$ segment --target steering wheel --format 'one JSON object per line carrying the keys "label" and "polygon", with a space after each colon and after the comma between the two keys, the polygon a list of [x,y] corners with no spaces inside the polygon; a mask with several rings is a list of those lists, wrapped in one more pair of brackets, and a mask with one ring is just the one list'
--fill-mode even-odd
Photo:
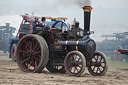
{"label": "steering wheel", "polygon": [[[58,23],[61,23],[61,27],[62,31],[68,31],[68,27],[66,23],[62,21],[56,21],[52,26],[52,28],[55,28]],[[66,30],[62,28],[65,26],[66,26]]]}

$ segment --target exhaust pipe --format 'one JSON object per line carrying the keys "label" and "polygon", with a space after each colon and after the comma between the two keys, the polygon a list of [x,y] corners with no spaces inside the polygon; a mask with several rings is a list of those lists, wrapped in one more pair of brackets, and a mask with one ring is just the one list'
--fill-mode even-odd
{"label": "exhaust pipe", "polygon": [[84,35],[90,35],[90,23],[91,13],[92,7],[90,6],[85,6],[83,7],[84,13]]}

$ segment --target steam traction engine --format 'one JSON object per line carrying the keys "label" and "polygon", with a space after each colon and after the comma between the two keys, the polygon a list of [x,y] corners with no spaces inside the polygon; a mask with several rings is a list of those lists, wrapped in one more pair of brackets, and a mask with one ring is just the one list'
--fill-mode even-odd
{"label": "steam traction engine", "polygon": [[6,26],[0,26],[0,50],[4,51],[5,54],[7,50],[8,52],[8,47],[9,43],[8,45],[8,39],[9,37],[13,37],[13,33],[15,33],[16,28],[10,26],[10,23],[6,23]]}
{"label": "steam traction engine", "polygon": [[[17,62],[21,70],[22,70],[25,72],[33,72],[33,73],[37,72],[41,72],[45,67],[51,72],[58,72],[62,73],[66,72],[68,74],[72,76],[79,76],[84,72],[85,68],[86,67],[87,67],[89,72],[93,75],[97,76],[101,76],[105,74],[107,71],[108,67],[108,63],[106,57],[103,53],[99,52],[95,52],[96,48],[96,45],[94,40],[90,38],[90,33],[91,35],[90,28],[90,16],[92,8],[89,6],[85,6],[84,8],[83,6],[84,12],[84,30],[79,27],[79,23],[76,22],[75,27],[68,29],[63,28],[63,24],[65,24],[65,23],[61,21],[57,21],[57,22],[53,24],[52,29],[51,27],[48,31],[48,27],[44,27],[40,28],[41,27],[37,27],[38,35],[36,34],[29,34],[22,37],[18,43],[17,50]],[[59,23],[62,22],[61,28],[55,28],[58,23]]]}
{"label": "steam traction engine", "polygon": [[125,59],[128,63],[128,55],[127,57],[128,53],[128,32],[123,32],[125,33],[120,33],[121,37],[122,37],[121,42],[121,46],[117,48],[119,49],[115,50],[121,54],[124,54],[121,56],[122,58],[119,57],[120,59],[121,60]]}
{"label": "steam traction engine", "polygon": [[121,61],[125,59],[127,62],[128,60],[128,59],[127,55],[120,55],[123,54],[127,54],[127,53],[125,50],[124,53],[120,51],[123,51],[123,49],[126,50],[128,49],[128,43],[127,45],[128,41],[128,32],[124,32],[122,33],[113,33],[113,35],[103,35],[100,37],[112,38],[116,38],[112,40],[108,39],[110,40],[105,39],[107,40],[103,40],[106,42],[101,42],[103,43],[99,44],[99,48],[101,49],[98,49],[104,51],[102,52],[108,51],[106,53],[110,55],[111,57],[110,53],[114,55],[112,58],[112,60]]}

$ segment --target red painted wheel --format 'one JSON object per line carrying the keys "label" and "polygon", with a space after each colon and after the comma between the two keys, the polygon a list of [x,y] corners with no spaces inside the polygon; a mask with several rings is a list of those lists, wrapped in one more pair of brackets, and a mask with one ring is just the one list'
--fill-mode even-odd
{"label": "red painted wheel", "polygon": [[114,54],[114,60],[119,61],[121,60],[121,53],[117,51],[119,50],[117,49],[121,49],[123,47],[116,47]]}
{"label": "red painted wheel", "polygon": [[86,64],[86,61],[84,56],[81,52],[77,51],[72,51],[68,53],[65,59],[64,63],[65,69],[68,74],[72,76],[78,76],[82,75],[83,71],[84,72]]}
{"label": "red painted wheel", "polygon": [[30,34],[25,36],[18,42],[17,49],[17,62],[21,70],[25,72],[41,72],[47,64],[49,56],[49,52],[48,47],[46,41],[43,39],[44,38],[38,35],[37,35]]}
{"label": "red painted wheel", "polygon": [[11,48],[11,55],[10,53],[12,61],[15,62],[16,62],[16,44],[13,44]]}
{"label": "red painted wheel", "polygon": [[48,70],[49,71],[52,73],[65,73],[65,71],[64,66],[51,66],[47,65],[46,67]]}
{"label": "red painted wheel", "polygon": [[108,68],[108,64],[107,59],[105,55],[106,54],[104,54],[101,52],[95,52],[92,56],[92,57],[89,63],[91,63],[87,65],[88,70],[92,75],[97,76],[101,76],[105,75],[106,71],[107,73]]}

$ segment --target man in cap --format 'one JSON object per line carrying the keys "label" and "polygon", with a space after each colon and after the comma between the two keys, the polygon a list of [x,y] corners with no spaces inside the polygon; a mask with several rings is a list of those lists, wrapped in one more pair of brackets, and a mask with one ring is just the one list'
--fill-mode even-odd
{"label": "man in cap", "polygon": [[36,27],[39,27],[41,24],[38,19],[38,17],[35,17],[35,22],[34,20],[32,24],[33,28],[33,32],[36,31]]}
{"label": "man in cap", "polygon": [[45,26],[46,26],[45,21],[46,23],[46,18],[44,17],[42,17],[41,22],[42,20],[42,25]]}

